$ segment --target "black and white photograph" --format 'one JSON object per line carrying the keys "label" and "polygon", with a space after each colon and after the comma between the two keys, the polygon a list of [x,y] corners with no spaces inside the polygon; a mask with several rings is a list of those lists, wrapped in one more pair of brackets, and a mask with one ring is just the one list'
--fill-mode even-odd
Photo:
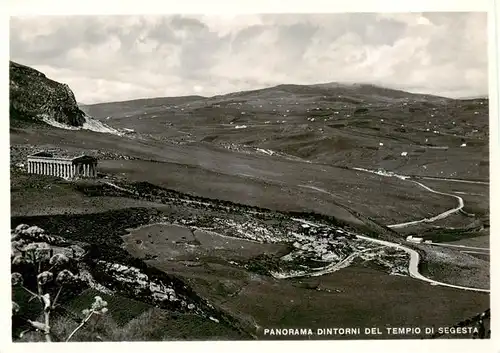
{"label": "black and white photograph", "polygon": [[287,13],[285,5],[281,13],[221,13],[73,14],[69,15],[19,14],[9,16],[9,133],[10,155],[10,219],[11,343],[46,342],[268,341],[457,340],[491,341],[490,200],[490,100],[489,57],[489,25],[493,17],[486,11],[333,12]]}

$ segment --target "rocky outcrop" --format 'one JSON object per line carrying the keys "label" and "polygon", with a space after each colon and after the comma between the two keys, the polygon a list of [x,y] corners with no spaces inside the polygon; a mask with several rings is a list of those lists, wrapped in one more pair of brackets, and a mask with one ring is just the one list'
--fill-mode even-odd
{"label": "rocky outcrop", "polygon": [[48,78],[42,73],[32,68],[10,61],[10,119],[11,123],[22,121],[29,122],[39,121],[43,118],[76,127],[81,127],[85,121],[85,113],[79,109],[74,95],[68,85],[59,83]]}

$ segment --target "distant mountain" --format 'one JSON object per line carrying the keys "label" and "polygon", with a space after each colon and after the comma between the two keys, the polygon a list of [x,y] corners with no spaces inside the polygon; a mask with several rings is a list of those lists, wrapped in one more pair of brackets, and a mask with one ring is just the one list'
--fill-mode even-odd
{"label": "distant mountain", "polygon": [[332,100],[344,101],[345,100],[355,103],[382,102],[393,103],[397,101],[406,100],[434,102],[453,101],[453,99],[434,95],[410,93],[405,91],[387,88],[370,84],[348,84],[331,82],[309,85],[287,84],[282,84],[270,87],[260,89],[241,91],[207,97],[195,95],[174,97],[160,97],[136,99],[125,101],[116,101],[93,104],[81,104],[82,109],[95,107],[116,112],[117,107],[127,110],[134,108],[148,108],[157,107],[163,105],[179,105],[197,101],[225,101],[237,98],[248,100],[248,99],[281,98],[295,96],[309,97],[329,98]]}
{"label": "distant mountain", "polygon": [[68,85],[59,83],[48,78],[42,73],[30,67],[10,61],[10,119],[11,125],[21,121],[30,123],[45,120],[49,120],[74,127],[82,127],[85,122],[85,113],[79,109],[74,95]]}
{"label": "distant mountain", "polygon": [[241,91],[209,97],[198,96],[162,97],[136,99],[132,100],[82,105],[79,107],[89,114],[102,119],[109,117],[113,118],[138,115],[149,113],[156,114],[174,110],[182,106],[185,112],[195,107],[199,108],[209,106],[216,107],[221,105],[242,103],[252,105],[259,105],[273,102],[284,106],[291,103],[305,107],[313,108],[320,104],[327,104],[338,109],[346,108],[346,105],[354,108],[359,105],[384,106],[392,104],[401,104],[406,102],[431,104],[446,104],[454,101],[454,99],[424,94],[416,94],[394,89],[391,89],[370,84],[348,84],[331,82],[311,85],[285,84],[255,90]]}

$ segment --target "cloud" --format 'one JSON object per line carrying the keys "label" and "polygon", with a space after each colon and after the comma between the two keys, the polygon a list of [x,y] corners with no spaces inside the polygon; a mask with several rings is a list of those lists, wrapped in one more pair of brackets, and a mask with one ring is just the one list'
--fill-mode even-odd
{"label": "cloud", "polygon": [[485,95],[488,89],[487,64],[487,13],[346,13],[342,14],[312,14],[117,16],[13,17],[10,24],[10,51],[12,60],[37,68],[55,80],[69,84],[79,101],[87,103],[132,99],[142,97],[187,95],[194,94],[213,95],[283,83],[308,84],[333,81],[346,82],[368,82],[411,91],[457,97]]}

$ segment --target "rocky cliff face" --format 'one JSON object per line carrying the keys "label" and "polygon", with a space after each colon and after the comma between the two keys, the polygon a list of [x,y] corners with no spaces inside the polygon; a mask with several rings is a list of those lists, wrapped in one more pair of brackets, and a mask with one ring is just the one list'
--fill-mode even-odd
{"label": "rocky cliff face", "polygon": [[85,114],[79,109],[74,95],[68,85],[59,83],[48,78],[42,73],[32,68],[10,61],[10,120],[11,124],[17,121],[36,121],[44,118],[49,119],[72,126],[78,127],[82,126],[85,121]]}

